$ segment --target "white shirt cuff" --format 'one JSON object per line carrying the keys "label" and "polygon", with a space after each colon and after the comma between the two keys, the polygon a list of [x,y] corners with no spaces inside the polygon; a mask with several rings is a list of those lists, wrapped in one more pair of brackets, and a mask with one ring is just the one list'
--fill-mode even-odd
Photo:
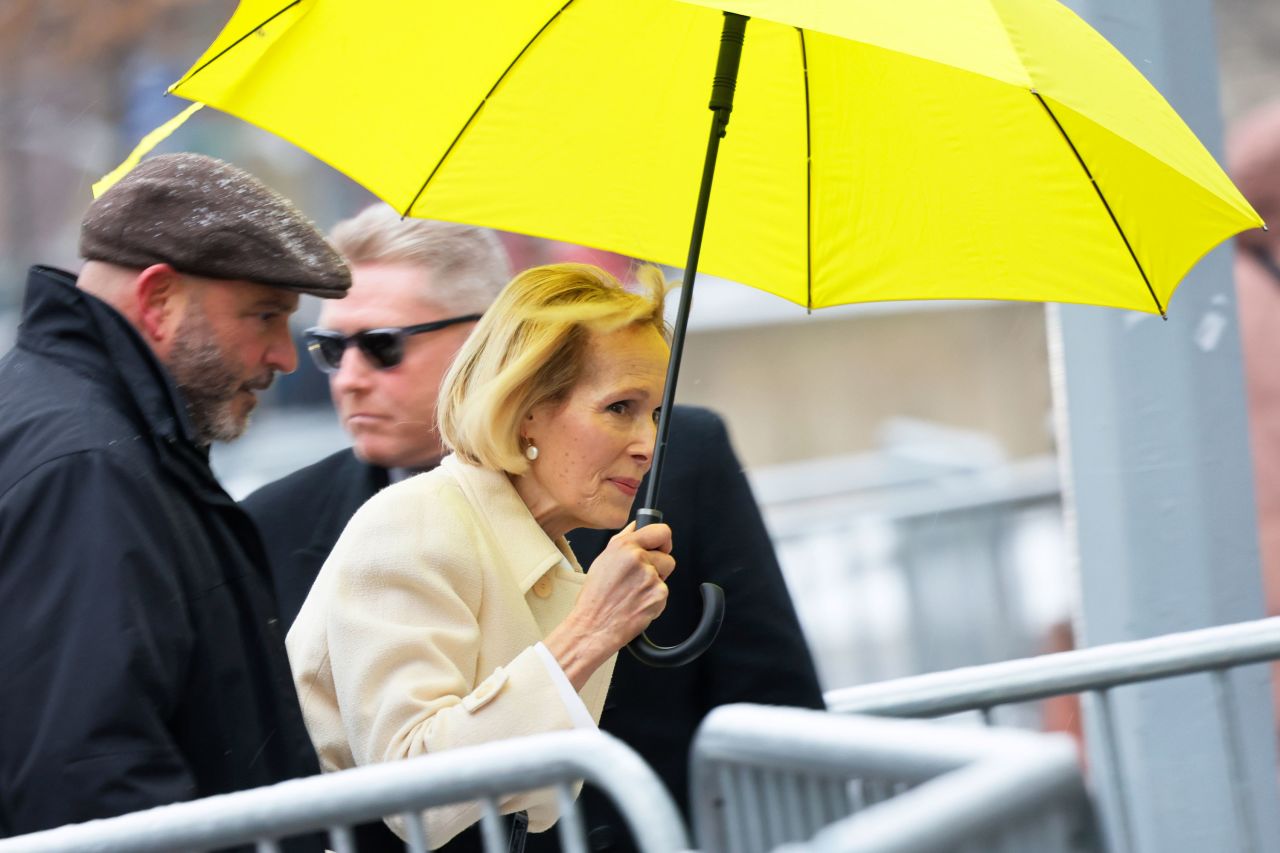
{"label": "white shirt cuff", "polygon": [[555,657],[540,641],[534,647],[547,670],[573,723],[575,728],[596,729],[597,725],[580,696],[574,689]]}

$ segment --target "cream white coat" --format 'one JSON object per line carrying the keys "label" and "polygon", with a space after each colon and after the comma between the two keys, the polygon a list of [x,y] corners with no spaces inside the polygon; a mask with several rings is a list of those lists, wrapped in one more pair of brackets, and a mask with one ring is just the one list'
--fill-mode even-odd
{"label": "cream white coat", "polygon": [[[448,456],[437,469],[386,488],[366,503],[350,521],[322,569],[287,638],[287,648],[308,730],[325,772],[574,726],[550,672],[535,648],[572,609],[585,578],[564,537],[552,541],[533,518],[504,473],[485,470]],[[426,821],[429,842],[436,847],[480,818],[479,806],[463,805],[429,811]],[[531,831],[544,831],[559,817],[553,789],[545,789],[507,798],[502,811],[528,810]],[[615,661],[610,657],[579,693],[592,718],[598,723]]]}

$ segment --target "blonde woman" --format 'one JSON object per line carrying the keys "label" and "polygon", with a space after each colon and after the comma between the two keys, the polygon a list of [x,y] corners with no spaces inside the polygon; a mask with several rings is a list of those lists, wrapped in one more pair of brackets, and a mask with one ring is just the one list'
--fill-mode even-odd
{"label": "blonde woman", "polygon": [[[480,321],[443,380],[438,417],[442,438],[451,452],[437,469],[388,487],[365,504],[343,532],[288,635],[288,649],[307,726],[326,772],[513,737],[598,724],[616,653],[665,609],[667,576],[674,568],[669,527],[624,528],[584,575],[563,534],[578,527],[616,529],[625,524],[641,480],[650,466],[669,351],[662,310],[665,284],[656,269],[641,271],[647,294],[630,293],[604,271],[587,265],[564,264],[530,269],[512,281]],[[427,813],[429,842],[439,846],[479,818],[478,807],[458,806]],[[559,816],[552,791],[510,797],[503,811],[527,810],[532,831],[546,830]]]}

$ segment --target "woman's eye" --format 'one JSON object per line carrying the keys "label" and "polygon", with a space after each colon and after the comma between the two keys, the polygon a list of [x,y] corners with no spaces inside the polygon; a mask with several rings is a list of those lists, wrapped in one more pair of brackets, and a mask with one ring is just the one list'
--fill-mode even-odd
{"label": "woman's eye", "polygon": [[662,409],[658,408],[653,411],[652,416],[654,423],[657,423],[660,419]]}
{"label": "woman's eye", "polygon": [[607,408],[608,411],[619,415],[626,414],[629,410],[629,403],[626,401],[621,401],[610,404]]}

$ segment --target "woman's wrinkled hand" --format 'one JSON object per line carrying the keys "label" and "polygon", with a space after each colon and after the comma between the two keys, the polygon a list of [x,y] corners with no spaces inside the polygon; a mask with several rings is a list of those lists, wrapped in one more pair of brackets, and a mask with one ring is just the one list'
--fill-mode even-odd
{"label": "woman's wrinkled hand", "polygon": [[676,566],[671,556],[672,534],[669,525],[653,524],[637,530],[633,522],[613,537],[606,548],[592,564],[577,602],[567,618],[544,642],[558,661],[576,689],[581,689],[590,676],[601,664],[647,628],[665,609],[668,594],[665,581]]}

